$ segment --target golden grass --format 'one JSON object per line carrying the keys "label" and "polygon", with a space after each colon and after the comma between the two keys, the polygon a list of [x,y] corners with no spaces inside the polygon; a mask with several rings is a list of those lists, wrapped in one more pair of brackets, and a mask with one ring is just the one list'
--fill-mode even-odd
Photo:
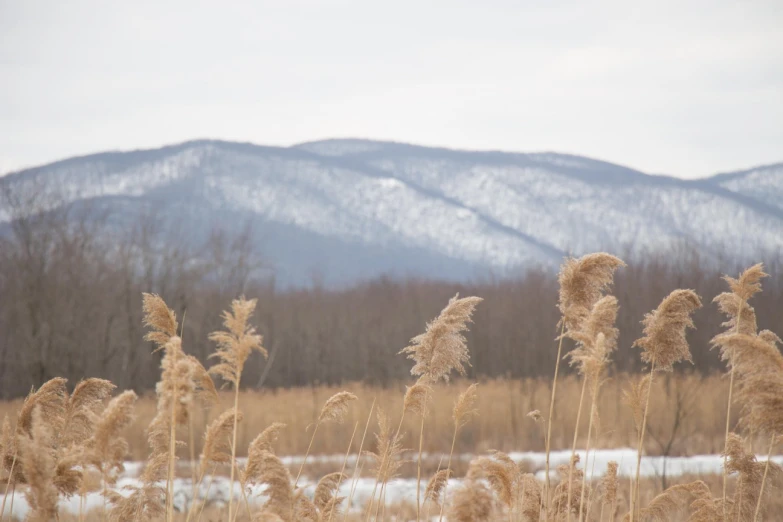
{"label": "golden grass", "polygon": [[[339,391],[349,391],[358,397],[347,414],[343,424],[327,424],[320,428],[311,453],[318,455],[344,453],[355,422],[363,426],[374,398],[385,412],[398,412],[402,410],[405,382],[388,388],[358,383],[349,383],[339,387],[323,386],[262,391],[241,391],[239,399],[245,418],[237,425],[238,456],[244,457],[250,441],[275,421],[285,424],[275,445],[278,455],[303,455],[313,433],[306,428],[316,422],[325,402]],[[543,378],[518,380],[496,379],[479,381],[474,407],[479,413],[458,433],[454,453],[479,453],[492,448],[507,451],[544,451],[544,435],[542,426],[526,416],[529,411],[546,408],[552,384]],[[651,396],[648,423],[668,436],[675,417],[678,390],[687,391],[692,402],[680,430],[686,437],[674,445],[673,455],[719,453],[723,448],[727,384],[724,376],[684,375],[666,375],[656,380]],[[601,429],[597,447],[634,447],[636,440],[633,423],[620,399],[622,392],[634,376],[623,374],[610,378],[598,400]],[[432,395],[424,452],[448,453],[454,430],[453,409],[456,396],[466,388],[467,381],[458,380],[447,386],[435,387]],[[553,424],[552,445],[554,450],[571,448],[581,384],[574,375],[560,379]],[[156,398],[148,393],[137,400],[134,421],[124,432],[129,445],[129,460],[145,460],[148,453],[145,430],[156,414]],[[233,406],[233,392],[220,392],[217,404],[209,408],[197,408],[192,411],[196,456],[203,450],[202,435],[208,423]],[[7,414],[12,419],[21,406],[22,400],[0,402],[0,418]],[[401,432],[407,436],[418,432],[418,419],[412,416],[404,420]],[[654,441],[646,440],[647,454],[660,454],[660,450]],[[585,444],[588,418],[581,419],[584,436],[577,443],[578,448]],[[190,451],[181,449],[180,457],[188,460]],[[403,441],[409,448],[413,438]]]}
{"label": "golden grass", "polygon": [[[101,491],[108,504],[97,517],[118,522],[180,520],[173,503],[175,474],[183,472],[176,456],[184,457],[194,482],[219,470],[240,481],[241,498],[228,493],[228,506],[190,506],[185,521],[216,517],[231,522],[245,519],[287,522],[353,520],[353,515],[342,515],[339,486],[361,472],[345,473],[353,450],[370,458],[375,485],[361,515],[364,522],[430,518],[431,508],[456,522],[540,521],[657,521],[757,521],[772,513],[769,490],[783,475],[783,470],[769,459],[783,431],[783,356],[778,350],[779,337],[769,331],[758,332],[749,298],[760,290],[761,264],[751,268],[737,279],[726,278],[732,292],[717,299],[720,311],[729,316],[728,330],[712,339],[728,366],[729,385],[718,376],[673,375],[674,364],[692,360],[686,332],[695,326],[690,316],[702,303],[693,290],[675,290],[643,319],[644,337],[636,341],[647,375],[606,377],[616,345],[618,299],[608,294],[614,271],[625,264],[607,253],[565,261],[560,274],[561,334],[556,345],[559,360],[565,337],[577,343],[567,356],[578,370],[576,376],[539,379],[449,383],[452,372],[464,375],[471,356],[464,335],[480,297],[454,298],[402,352],[415,362],[411,372],[419,380],[412,386],[377,388],[358,383],[337,389],[326,387],[260,392],[240,392],[242,368],[253,349],[267,355],[249,320],[256,301],[235,300],[224,316],[225,331],[211,334],[219,363],[208,371],[185,351],[175,315],[158,295],[144,295],[145,324],[152,329],[146,337],[162,350],[161,377],[154,396],[140,398],[127,391],[106,404],[115,385],[100,379],[86,379],[69,394],[64,378],[53,378],[19,402],[3,408],[16,423],[4,422],[0,447],[0,467],[7,485],[21,486],[30,507],[29,521],[59,520],[58,497]],[[724,456],[723,476],[685,480],[668,487],[640,478],[641,455],[711,453],[720,448]],[[616,479],[617,463],[609,462],[607,478],[592,482],[575,448],[636,447],[636,474],[626,485]],[[318,481],[312,499],[296,486],[312,453],[342,454],[341,466],[310,472]],[[138,485],[126,486],[127,497],[112,489],[118,464],[128,454],[146,461]],[[412,476],[415,462],[416,493],[389,506],[387,483],[405,472]],[[546,480],[539,482],[526,462],[514,462],[503,450],[543,450]],[[570,463],[558,466],[556,485],[550,485],[550,450],[570,447]],[[457,487],[447,496],[449,481],[466,461],[452,467],[454,451],[473,454]],[[264,486],[267,499],[261,508],[251,507],[249,485]],[[305,451],[295,479],[279,454],[301,455]],[[766,460],[758,461],[752,448],[759,438],[769,441]],[[210,372],[232,385],[232,393],[217,393]],[[377,423],[371,447],[363,446],[375,411]],[[734,402],[741,406],[735,432],[730,432]],[[715,497],[707,479],[721,483],[724,494]],[[588,416],[582,417],[587,389],[590,393]],[[420,483],[431,477],[422,502]],[[365,426],[360,442],[355,438],[361,423]],[[248,452],[247,463],[235,459]],[[450,448],[444,469],[444,448]]]}

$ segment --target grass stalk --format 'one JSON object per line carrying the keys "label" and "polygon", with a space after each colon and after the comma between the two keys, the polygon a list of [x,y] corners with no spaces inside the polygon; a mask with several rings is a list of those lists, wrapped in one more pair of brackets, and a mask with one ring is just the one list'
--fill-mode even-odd
{"label": "grass stalk", "polygon": [[15,451],[12,461],[12,466],[11,464],[9,475],[6,483],[3,500],[2,502],[2,506],[0,506],[0,521],[3,516],[6,503],[6,500],[8,496],[8,491],[12,481],[13,475],[14,470],[17,459],[17,454]]}
{"label": "grass stalk", "polygon": [[451,473],[451,468],[450,468],[455,445],[458,428],[458,426],[455,422],[455,427],[452,440],[451,448],[447,464],[448,475],[444,487],[442,495],[441,509],[440,511],[439,522],[442,522],[444,514],[444,510],[446,502],[446,494]]}
{"label": "grass stalk", "polygon": [[[728,399],[727,404],[725,432],[724,449],[728,448],[728,440],[730,429],[730,419],[734,381],[734,348],[732,348],[731,355],[729,361],[732,365],[730,370]],[[727,488],[728,474],[726,470],[728,457],[725,451],[724,452],[723,479],[723,490],[722,494],[723,504],[723,519],[726,520],[727,513],[726,510]],[[735,327],[735,333],[739,333],[739,329],[744,301],[738,295],[738,306],[737,319]]]}
{"label": "grass stalk", "polygon": [[235,387],[234,404],[233,431],[232,429],[231,460],[230,480],[229,489],[229,504],[228,515],[229,520],[232,520],[233,494],[233,488],[235,473],[235,461],[236,455],[237,435],[238,413],[239,389],[240,385],[241,373],[237,372]]}
{"label": "grass stalk", "polygon": [[344,515],[343,522],[347,521],[348,512],[350,509],[354,492],[363,466],[362,453],[364,444],[373,412],[376,400],[374,397],[367,420],[354,467],[354,473]]}
{"label": "grass stalk", "polygon": [[545,520],[549,521],[549,514],[550,492],[551,485],[550,478],[550,460],[551,440],[552,420],[554,409],[560,361],[561,359],[563,339],[565,324],[564,320],[561,320],[561,333],[560,331],[555,369],[554,373],[547,426],[547,430],[545,440],[545,478],[544,491],[545,503],[544,507],[545,515]]}
{"label": "grass stalk", "polygon": [[416,511],[417,515],[417,522],[420,522],[420,494],[421,474],[421,470],[423,447],[423,441],[425,420],[425,416],[426,415],[422,414],[421,419],[419,449],[417,465],[417,478],[416,497],[417,507]]}
{"label": "grass stalk", "polygon": [[[357,421],[350,440],[342,465],[340,472],[341,482],[344,475],[345,469],[355,435],[358,428],[358,421]],[[339,491],[339,485],[335,490],[335,492],[332,498],[333,502],[337,496]],[[332,510],[328,519],[327,522],[331,522],[333,516],[334,510]]]}
{"label": "grass stalk", "polygon": [[[586,389],[587,379],[583,378],[577,414],[572,446],[571,459],[569,462],[573,461],[574,456],[576,452],[576,448],[578,437],[579,426],[581,418],[581,413]],[[569,471],[567,502],[567,506],[571,506],[572,492],[572,478],[574,466],[570,466]],[[570,522],[571,518],[570,507],[567,512],[567,521]]]}
{"label": "grass stalk", "polygon": [[639,484],[640,470],[646,424],[649,408],[649,399],[652,392],[653,381],[655,366],[655,359],[653,359],[651,364],[650,377],[650,381],[647,390],[644,412],[640,432],[637,454],[637,462],[635,474],[635,479],[631,495],[631,511],[630,509],[631,518],[630,522],[632,522],[637,519],[636,512],[639,508]]}
{"label": "grass stalk", "polygon": [[174,517],[173,506],[173,493],[174,471],[176,459],[176,404],[178,399],[176,394],[178,386],[175,385],[171,402],[170,412],[169,441],[169,455],[167,483],[166,518],[167,522],[173,522]]}
{"label": "grass stalk", "polygon": [[[589,461],[589,455],[593,423],[593,419],[595,415],[596,405],[596,398],[593,396],[591,405],[590,418],[588,428],[588,434],[585,455],[585,468]],[[578,522],[582,522],[583,507],[585,498],[584,495],[586,484],[587,474],[585,469],[585,473],[583,475],[580,499],[579,515]],[[586,519],[589,513],[585,512],[585,517]],[[594,467],[595,459],[594,457],[593,465]]]}
{"label": "grass stalk", "polygon": [[317,421],[314,427],[314,430],[309,443],[303,460],[298,472],[294,485],[295,490],[297,486],[307,459],[308,457],[320,423],[320,421]]}
{"label": "grass stalk", "polygon": [[770,443],[767,455],[765,469],[760,487],[759,496],[758,498],[753,520],[754,522],[759,519],[759,516],[762,502],[766,479],[769,471],[771,454],[774,446],[776,436],[777,435],[773,434],[770,439]]}

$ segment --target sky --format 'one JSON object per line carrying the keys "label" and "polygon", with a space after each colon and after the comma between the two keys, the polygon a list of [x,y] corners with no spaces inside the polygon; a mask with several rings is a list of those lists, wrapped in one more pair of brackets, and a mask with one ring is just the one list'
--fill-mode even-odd
{"label": "sky", "polygon": [[230,1],[0,0],[0,173],[94,152],[156,147],[198,138],[213,138],[282,146],[331,137],[360,137],[457,148],[572,153],[610,161],[652,173],[694,178],[783,160],[783,1],[669,0],[612,1],[440,0]]}

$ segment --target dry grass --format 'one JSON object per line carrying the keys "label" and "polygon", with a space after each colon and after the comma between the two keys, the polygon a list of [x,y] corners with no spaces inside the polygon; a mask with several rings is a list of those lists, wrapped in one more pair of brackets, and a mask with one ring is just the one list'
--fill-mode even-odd
{"label": "dry grass", "polygon": [[[358,397],[348,412],[343,424],[329,424],[320,428],[311,453],[332,455],[344,453],[355,422],[364,423],[374,398],[384,411],[397,412],[402,410],[405,383],[390,387],[381,387],[358,383],[348,383],[339,387],[324,386],[260,391],[240,391],[239,399],[245,417],[238,426],[238,456],[244,457],[250,441],[275,421],[286,425],[275,447],[279,455],[303,455],[312,435],[306,428],[316,422],[325,402],[339,391],[349,391]],[[551,382],[544,378],[519,380],[497,379],[479,381],[474,408],[479,412],[458,434],[455,453],[477,453],[492,449],[508,451],[544,451],[544,432],[527,414],[534,409],[545,410],[551,390]],[[688,414],[680,429],[686,436],[674,446],[674,455],[713,454],[722,452],[724,442],[725,406],[728,392],[726,379],[719,375],[704,377],[697,374],[674,374],[656,378],[650,401],[649,424],[667,434],[674,421],[679,392],[689,394]],[[632,447],[635,441],[633,421],[621,401],[622,392],[636,376],[623,374],[608,379],[599,398],[601,434],[597,447]],[[436,387],[432,393],[424,451],[448,453],[454,426],[452,416],[455,397],[466,388],[467,382],[457,380],[449,385]],[[574,375],[560,379],[553,421],[552,446],[554,450],[570,448],[575,425],[576,410],[582,383]],[[123,431],[129,445],[129,460],[144,460],[147,456],[146,428],[156,414],[156,398],[145,394],[136,403],[134,423]],[[202,451],[202,437],[208,423],[233,406],[233,392],[220,392],[218,401],[214,406],[192,410],[193,426],[197,436],[194,442],[196,456]],[[0,402],[0,418],[7,415],[12,419],[22,404],[22,400]],[[418,429],[417,419],[412,416],[403,421],[402,433],[410,435]],[[660,454],[660,449],[654,441],[647,440],[647,454]],[[587,416],[581,420],[584,435],[577,443],[578,448],[586,443]],[[179,454],[187,459],[190,450],[182,448]]]}
{"label": "dry grass", "polygon": [[[471,356],[464,336],[480,298],[455,296],[432,322],[400,352],[415,362],[410,373],[419,378],[413,386],[379,389],[360,384],[336,389],[325,387],[267,392],[239,392],[244,363],[254,350],[266,356],[261,338],[249,322],[256,301],[237,299],[223,316],[225,329],[209,336],[218,346],[213,356],[220,361],[208,371],[185,351],[176,316],[157,295],[144,295],[145,325],[152,329],[146,337],[162,350],[161,376],[154,396],[140,398],[127,391],[108,401],[115,387],[102,379],[86,379],[69,392],[64,378],[51,379],[18,403],[2,406],[7,413],[0,440],[0,470],[6,486],[19,487],[30,506],[29,521],[68,520],[71,516],[58,513],[58,499],[99,491],[107,501],[102,511],[77,517],[120,522],[194,520],[324,522],[356,520],[356,515],[343,515],[339,486],[358,474],[347,464],[352,451],[369,457],[368,471],[376,483],[359,519],[368,521],[427,519],[437,511],[439,520],[479,522],[516,521],[661,521],[714,522],[767,520],[780,508],[769,491],[779,483],[783,470],[769,460],[783,432],[783,359],[775,333],[758,330],[750,298],[761,290],[762,265],[752,267],[737,279],[726,278],[731,291],[716,298],[720,311],[728,316],[727,331],[712,339],[727,365],[728,379],[672,374],[675,365],[692,360],[686,331],[694,326],[690,316],[702,301],[692,290],[675,290],[643,319],[644,335],[637,343],[647,375],[606,377],[616,345],[618,300],[609,293],[614,271],[625,264],[605,253],[565,261],[560,278],[561,333],[556,342],[558,358],[569,358],[578,375],[544,380],[449,383],[452,372],[464,375]],[[723,476],[685,477],[667,488],[640,476],[641,455],[723,452]],[[228,492],[228,506],[192,506],[185,515],[174,510],[174,477],[187,468],[196,485],[218,472],[239,480],[241,496]],[[575,448],[636,447],[636,475],[631,481],[616,480],[617,463],[609,463],[605,479],[590,481]],[[121,495],[112,487],[126,454],[146,461],[138,482]],[[340,454],[342,466],[331,460],[324,469],[308,468],[307,472],[318,480],[312,499],[297,484],[312,453]],[[545,481],[538,481],[525,462],[515,463],[503,450],[545,450]],[[403,474],[417,477],[416,494],[387,503],[387,482]],[[549,452],[558,448],[571,448],[570,464],[557,466],[555,482],[551,483]],[[266,498],[262,506],[250,505],[247,486],[263,486]],[[305,455],[294,476],[278,454]],[[209,374],[216,374],[233,387],[232,393],[219,394]],[[762,441],[767,458],[758,460],[752,448]],[[453,458],[455,451],[476,454],[469,462]],[[449,491],[449,480],[461,475],[461,483]],[[423,500],[419,485],[430,477]],[[236,457],[248,454],[243,464]]]}

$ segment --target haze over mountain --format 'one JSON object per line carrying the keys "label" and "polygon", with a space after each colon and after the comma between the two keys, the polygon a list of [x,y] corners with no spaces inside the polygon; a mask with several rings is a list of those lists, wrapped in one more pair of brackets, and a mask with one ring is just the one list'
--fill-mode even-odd
{"label": "haze over mountain", "polygon": [[[783,250],[783,163],[693,180],[654,176],[606,162],[564,154],[453,150],[357,139],[333,139],[283,148],[202,139],[152,150],[104,153],[74,158],[4,176],[0,185],[41,192],[61,204],[89,204],[109,211],[117,225],[123,227],[155,208],[160,221],[182,224],[193,238],[205,237],[215,227],[239,230],[250,222],[257,247],[274,268],[277,279],[285,284],[304,285],[317,273],[329,284],[348,283],[386,273],[446,278],[504,275],[533,266],[556,267],[564,255],[604,249],[631,257],[688,243],[707,256],[719,256],[737,261],[754,260]],[[0,205],[0,221],[7,223],[11,212]]]}

